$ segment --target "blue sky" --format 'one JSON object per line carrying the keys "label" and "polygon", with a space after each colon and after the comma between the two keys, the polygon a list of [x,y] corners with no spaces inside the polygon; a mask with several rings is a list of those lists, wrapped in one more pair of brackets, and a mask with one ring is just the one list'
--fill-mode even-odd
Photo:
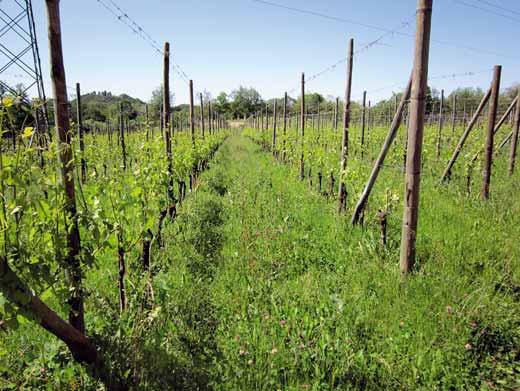
{"label": "blue sky", "polygon": [[[241,85],[256,87],[264,98],[282,96],[284,91],[296,89],[291,95],[296,95],[301,71],[310,76],[325,69],[345,56],[348,38],[354,38],[357,50],[385,33],[375,28],[308,15],[249,0],[190,0],[113,0],[162,45],[165,40],[171,41],[174,59],[194,81],[196,90],[208,90],[214,97],[221,91],[229,92]],[[516,0],[434,0],[430,62],[431,86],[448,91],[459,86],[489,86],[492,66],[496,64],[503,65],[503,88],[519,80],[520,56],[516,48],[520,31],[520,3]],[[68,87],[81,81],[83,91],[109,90],[117,94],[125,92],[146,100],[151,96],[151,91],[161,83],[162,57],[105,9],[98,0],[61,0],[64,53]],[[412,65],[413,37],[399,34],[388,34],[381,42],[357,53],[354,66],[353,98],[359,100],[363,90],[367,90],[369,99],[376,101],[398,90],[407,80]],[[271,0],[276,3],[326,14],[389,30],[399,28],[400,32],[413,35],[415,31],[415,15],[416,0],[337,0],[321,1]],[[345,81],[345,66],[342,62],[334,69],[309,82],[307,89],[328,96],[343,96]],[[44,0],[34,0],[34,8],[45,82],[50,95],[47,39]],[[174,74],[172,83],[178,104],[188,102],[187,84]],[[512,10],[518,13],[488,7],[484,2]],[[464,4],[471,4],[493,10],[488,12]],[[436,78],[448,74],[460,75],[456,78]],[[466,50],[463,46],[475,47],[478,51]],[[477,72],[473,75],[461,75],[467,72]],[[2,0],[1,7],[11,0]],[[9,82],[24,80],[16,77]],[[8,74],[20,73],[13,69]]]}

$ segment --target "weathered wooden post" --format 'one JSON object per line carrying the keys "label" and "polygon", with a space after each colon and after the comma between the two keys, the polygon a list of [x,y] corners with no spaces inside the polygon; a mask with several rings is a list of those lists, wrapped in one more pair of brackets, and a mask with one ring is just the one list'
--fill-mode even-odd
{"label": "weathered wooden post", "polygon": [[276,146],[276,141],[277,115],[277,103],[276,99],[274,99],[273,108],[273,119],[272,138],[272,152],[273,156],[277,157]]}
{"label": "weathered wooden post", "polygon": [[169,78],[170,64],[170,46],[169,42],[165,42],[164,47],[163,70],[163,119],[165,146],[167,161],[168,186],[167,193],[169,202],[173,204],[175,197],[174,198],[173,168],[172,145],[171,135],[172,136],[170,123],[171,119],[170,110],[170,82]]}
{"label": "weathered wooden post", "polygon": [[194,103],[193,86],[193,82],[191,79],[189,82],[190,106],[189,110],[190,122],[190,128],[192,141],[193,147],[195,144],[195,131],[194,110]]}
{"label": "weathered wooden post", "polygon": [[480,115],[488,101],[491,95],[491,88],[484,96],[481,101],[479,105],[472,118],[468,124],[464,132],[461,136],[459,141],[449,162],[441,178],[441,182],[450,179],[451,171],[471,131],[477,122]]}
{"label": "weathered wooden post", "polygon": [[409,273],[412,269],[415,261],[417,229],[418,223],[420,190],[421,162],[426,94],[427,88],[429,53],[432,9],[433,0],[418,0],[417,17],[417,25],[412,83],[410,115],[410,124],[408,130],[408,142],[405,181],[404,209],[403,218],[400,261],[400,268],[402,273]]}
{"label": "weathered wooden post", "polygon": [[284,117],[283,124],[283,130],[282,151],[282,159],[283,163],[285,161],[286,153],[285,149],[286,147],[286,143],[287,123],[287,104],[288,99],[287,92],[285,92],[284,97],[284,104],[283,119]]}
{"label": "weathered wooden post", "polygon": [[305,125],[305,75],[306,74],[302,73],[301,80],[301,96],[300,119],[300,127],[301,131],[300,138],[301,153],[300,160],[300,180],[303,180],[305,175],[304,168],[304,147]]}
{"label": "weathered wooden post", "polygon": [[76,83],[76,93],[77,99],[76,103],[77,115],[77,123],[79,143],[81,158],[80,162],[81,168],[81,181],[84,183],[87,179],[87,171],[86,162],[84,154],[85,152],[84,139],[83,124],[82,119],[81,98],[80,83]]}
{"label": "weathered wooden post", "polygon": [[370,194],[379,174],[391,145],[396,136],[402,122],[403,115],[406,104],[410,96],[412,80],[411,77],[402,96],[401,101],[394,116],[390,129],[387,135],[380,152],[375,162],[370,176],[359,200],[355,208],[351,221],[353,225],[358,224],[368,201]]}
{"label": "weathered wooden post", "polygon": [[212,119],[212,109],[211,100],[209,100],[208,103],[208,122],[209,132],[211,135],[213,131],[211,117]]}
{"label": "weathered wooden post", "polygon": [[201,115],[200,113],[201,129],[202,139],[206,138],[205,137],[205,124],[204,111],[204,107],[203,96],[201,92],[200,95],[200,105]]}
{"label": "weathered wooden post", "polygon": [[59,0],[46,0],[47,10],[49,47],[50,55],[52,88],[53,94],[58,154],[61,165],[61,182],[65,196],[64,211],[66,216],[65,221],[65,229],[67,237],[67,277],[70,287],[70,300],[69,323],[83,335],[85,332],[83,299],[82,286],[82,271],[80,261],[81,247],[75,196],[74,172],[71,140],[70,119],[68,109],[66,78],[64,66],[61,33],[61,27],[59,5]]}
{"label": "weathered wooden post", "polygon": [[347,193],[345,181],[346,172],[348,155],[349,135],[350,117],[351,95],[353,60],[354,40],[350,39],[349,43],[347,61],[347,77],[345,95],[345,104],[343,116],[343,130],[340,160],[340,173],[338,195],[338,213],[342,213],[346,207],[346,203]]}
{"label": "weathered wooden post", "polygon": [[501,74],[501,66],[497,64],[494,68],[494,72],[489,109],[487,134],[486,138],[485,151],[483,170],[483,181],[481,195],[483,199],[487,200],[489,197],[489,191],[491,175],[493,153],[494,133],[498,104]]}
{"label": "weathered wooden post", "polygon": [[334,131],[337,131],[338,129],[338,125],[339,107],[339,97],[336,97],[335,104],[334,119],[334,123],[333,128],[334,126]]}
{"label": "weathered wooden post", "polygon": [[444,102],[444,91],[442,88],[441,93],[441,95],[439,109],[439,122],[438,135],[436,153],[437,161],[440,157],[441,152],[442,134],[443,124],[444,120],[443,116]]}
{"label": "weathered wooden post", "polygon": [[365,130],[366,112],[366,97],[367,93],[365,90],[363,93],[362,109],[361,126],[361,157],[365,156],[364,155],[365,134]]}
{"label": "weathered wooden post", "polygon": [[512,135],[511,144],[510,156],[509,165],[509,176],[512,176],[514,174],[515,164],[517,149],[518,137],[520,126],[520,89],[517,95],[517,103],[515,112],[515,116]]}
{"label": "weathered wooden post", "polygon": [[455,93],[453,93],[452,104],[453,105],[452,112],[452,136],[454,136],[455,132],[456,125],[457,119],[457,97]]}
{"label": "weathered wooden post", "polygon": [[123,161],[123,170],[126,170],[127,165],[126,162],[126,155],[125,134],[125,124],[124,117],[123,104],[124,103],[120,102],[120,120],[119,137],[119,141],[121,148],[122,155]]}

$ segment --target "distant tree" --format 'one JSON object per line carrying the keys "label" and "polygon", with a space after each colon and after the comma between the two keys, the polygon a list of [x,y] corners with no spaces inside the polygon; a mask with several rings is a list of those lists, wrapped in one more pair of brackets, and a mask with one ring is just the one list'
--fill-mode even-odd
{"label": "distant tree", "polygon": [[264,103],[258,91],[253,88],[246,88],[242,86],[235,90],[231,93],[229,97],[232,100],[229,104],[229,116],[234,119],[247,117],[260,109]]}

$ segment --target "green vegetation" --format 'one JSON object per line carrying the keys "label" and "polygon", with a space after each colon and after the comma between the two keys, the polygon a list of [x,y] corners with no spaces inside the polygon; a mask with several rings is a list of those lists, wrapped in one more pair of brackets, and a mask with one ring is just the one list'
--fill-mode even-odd
{"label": "green vegetation", "polygon": [[[346,217],[336,215],[334,197],[327,195],[326,174],[321,193],[317,191],[317,173],[337,170],[337,134],[332,130],[307,130],[306,162],[314,181],[297,181],[298,147],[295,128],[287,130],[287,165],[283,165],[245,137],[236,135],[225,142],[180,208],[176,220],[164,225],[161,246],[153,244],[150,275],[142,274],[139,241],[148,226],[146,216],[154,221],[165,197],[165,169],[159,136],[147,144],[142,133],[130,134],[129,156],[136,156],[122,181],[114,140],[111,148],[99,138],[89,140],[89,179],[82,192],[88,208],[82,208],[82,234],[93,263],[85,277],[87,332],[108,357],[112,371],[139,389],[286,389],[290,390],[365,389],[490,389],[515,390],[519,385],[520,332],[518,223],[518,173],[511,179],[505,175],[506,158],[498,155],[492,183],[492,199],[486,204],[467,192],[462,160],[450,185],[438,186],[438,176],[453,139],[447,140],[441,161],[434,159],[435,134],[432,126],[427,142],[419,241],[419,265],[414,275],[403,281],[397,267],[400,232],[402,173],[402,135],[398,138],[370,202],[362,228],[352,228]],[[0,388],[94,389],[98,386],[72,358],[63,344],[19,315],[3,301],[0,359]],[[43,240],[56,212],[52,212],[47,223],[27,225],[42,218],[26,211],[17,231],[29,262],[13,264],[33,283],[40,274],[54,276],[51,284],[41,282],[37,292],[56,309],[66,310],[51,238]],[[366,176],[385,129],[372,126],[362,160],[357,127],[353,131],[347,184],[349,191],[349,212]],[[118,308],[116,239],[115,227],[123,227],[128,261],[128,307],[122,314]],[[28,163],[25,184],[35,181],[19,198],[25,200],[45,185],[51,175],[43,176]],[[382,207],[389,212],[388,244],[385,249],[379,242],[379,224],[374,215]],[[269,146],[270,131],[246,130],[247,135]],[[179,134],[173,156],[180,160],[187,152],[180,153],[184,134]],[[173,167],[187,167],[177,177],[187,175],[190,166],[177,159]],[[101,230],[99,220],[108,220],[114,228]],[[17,212],[8,207],[12,227]],[[53,195],[52,185],[47,183],[49,198]],[[321,157],[324,143],[330,151]],[[105,179],[103,163],[109,168]]]}

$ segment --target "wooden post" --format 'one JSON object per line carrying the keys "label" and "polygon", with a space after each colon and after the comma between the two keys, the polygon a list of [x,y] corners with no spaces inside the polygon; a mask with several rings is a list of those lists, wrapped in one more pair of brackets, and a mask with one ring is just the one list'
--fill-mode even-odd
{"label": "wooden post", "polygon": [[212,109],[211,100],[209,100],[208,103],[208,121],[209,133],[212,134],[212,120],[211,122],[212,114]]}
{"label": "wooden post", "polygon": [[84,154],[85,153],[84,138],[82,118],[81,100],[80,83],[76,83],[76,91],[77,99],[76,103],[77,113],[77,123],[80,152],[81,154],[81,163],[80,161],[81,169],[81,180],[83,183],[86,182],[87,174],[86,162]]}
{"label": "wooden post", "polygon": [[411,76],[408,84],[402,96],[401,101],[395,114],[389,131],[379,154],[374,164],[370,177],[356,206],[352,218],[351,222],[353,225],[358,224],[362,215],[373,187],[377,179],[379,173],[382,167],[387,154],[396,136],[402,121],[404,110],[407,102],[410,97],[412,81]]}
{"label": "wooden post", "polygon": [[287,123],[287,104],[288,99],[287,92],[285,92],[284,97],[284,104],[283,119],[284,117],[283,124],[283,129],[282,150],[282,161],[285,161],[286,151],[285,152],[286,144]]}
{"label": "wooden post", "polygon": [[457,97],[455,93],[453,93],[453,97],[452,106],[453,104],[452,113],[452,137],[455,133],[456,123],[457,119],[456,114],[457,116]]}
{"label": "wooden post", "polygon": [[480,115],[489,99],[491,95],[491,88],[485,95],[479,105],[472,118],[466,128],[464,132],[461,136],[459,141],[449,162],[441,178],[441,182],[446,180],[450,177],[452,169],[471,131],[477,122]]}
{"label": "wooden post", "polygon": [[494,74],[489,109],[487,135],[486,137],[485,152],[483,170],[483,181],[481,195],[483,199],[487,200],[489,197],[489,191],[491,175],[493,154],[494,134],[498,104],[501,74],[501,66],[497,64],[494,68]]}
{"label": "wooden post", "polygon": [[365,132],[366,110],[366,97],[367,93],[365,90],[363,93],[362,109],[361,128],[361,157],[363,157],[364,153],[365,136]]}
{"label": "wooden post", "polygon": [[277,154],[276,151],[276,131],[277,123],[276,119],[277,113],[277,102],[275,98],[273,105],[273,120],[272,139],[272,153],[275,158]]}
{"label": "wooden post", "polygon": [[350,39],[349,43],[347,61],[347,78],[345,94],[345,106],[343,116],[343,130],[340,160],[340,171],[338,195],[338,213],[342,213],[346,207],[346,203],[347,193],[345,181],[345,174],[347,166],[348,153],[349,137],[351,94],[353,63],[354,40]]}
{"label": "wooden post", "polygon": [[200,95],[200,105],[201,115],[200,113],[201,129],[202,139],[206,138],[205,137],[205,124],[204,111],[204,107],[203,96],[201,92]]}
{"label": "wooden post", "polygon": [[190,106],[189,112],[190,118],[190,127],[192,142],[193,145],[195,145],[195,131],[194,110],[194,103],[193,86],[193,82],[191,79],[189,82]]}
{"label": "wooden post", "polygon": [[164,47],[163,70],[163,117],[164,133],[165,147],[167,162],[168,186],[167,190],[168,200],[170,203],[174,202],[174,198],[173,189],[174,189],[173,172],[172,142],[171,137],[172,135],[170,123],[171,119],[170,110],[170,81],[169,77],[170,65],[170,46],[169,42],[165,42]]}
{"label": "wooden post", "polygon": [[124,136],[125,130],[124,116],[123,109],[123,104],[124,103],[120,102],[120,121],[119,138],[119,142],[121,146],[122,155],[123,161],[123,170],[126,170],[127,165],[126,164],[126,151],[125,140]]}
{"label": "wooden post", "polygon": [[339,97],[336,97],[335,105],[334,118],[334,131],[337,131],[338,129],[338,125],[339,107]]}
{"label": "wooden post", "polygon": [[300,163],[300,180],[303,180],[305,175],[304,170],[304,147],[305,125],[305,76],[302,72],[301,81],[301,96],[300,119],[300,126],[301,130],[300,139],[301,150]]}
{"label": "wooden post", "polygon": [[442,88],[441,93],[441,95],[439,109],[439,122],[438,137],[437,141],[436,156],[438,160],[440,157],[441,152],[442,136],[443,123],[444,119],[443,117],[444,101],[444,91]]}
{"label": "wooden post", "polygon": [[404,209],[403,218],[400,263],[401,272],[408,273],[412,270],[415,260],[417,230],[419,210],[421,163],[424,123],[426,93],[427,89],[429,55],[432,6],[433,0],[418,0],[417,17],[417,25],[413,74],[412,81],[410,116],[410,124],[408,130],[408,142],[405,181]]}
{"label": "wooden post", "polygon": [[67,277],[69,281],[71,296],[70,300],[69,323],[76,329],[83,334],[85,333],[83,298],[82,289],[82,271],[79,257],[81,252],[80,236],[77,218],[73,165],[71,164],[73,160],[71,142],[70,121],[68,107],[66,80],[63,57],[59,3],[59,0],[46,0],[49,45],[51,68],[51,76],[54,104],[58,154],[61,165],[61,180],[65,197],[64,209],[65,215],[65,230],[67,237]]}
{"label": "wooden post", "polygon": [[520,125],[520,89],[517,95],[517,101],[515,115],[513,131],[511,145],[509,165],[509,176],[512,176],[514,174],[516,155],[517,149],[518,137]]}

